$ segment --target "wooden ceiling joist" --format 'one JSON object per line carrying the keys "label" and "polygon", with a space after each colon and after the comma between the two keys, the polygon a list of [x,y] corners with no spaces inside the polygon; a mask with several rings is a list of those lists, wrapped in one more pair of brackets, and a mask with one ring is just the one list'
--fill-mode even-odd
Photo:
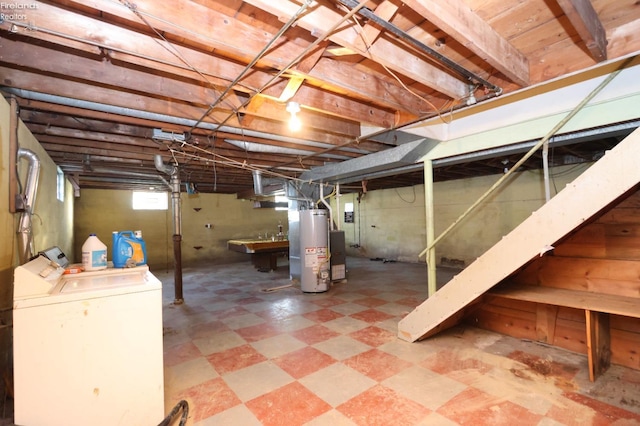
{"label": "wooden ceiling joist", "polygon": [[530,85],[529,67],[527,58],[502,37],[487,23],[477,15],[461,0],[434,0],[430,1],[418,0],[407,0],[405,3],[477,55],[497,69],[514,82],[522,86]]}
{"label": "wooden ceiling joist", "polygon": [[601,62],[607,59],[607,43],[605,30],[599,18],[590,1],[576,0],[557,0],[572,25],[576,30],[596,61]]}
{"label": "wooden ceiling joist", "polygon": [[[110,182],[102,172],[99,180],[88,181],[90,171],[82,169],[85,152],[112,150],[110,155],[89,154],[90,162],[124,166],[131,173],[156,173],[152,156],[159,152],[165,161],[177,160],[182,174],[202,182],[207,191],[243,190],[252,188],[251,166],[267,167],[292,177],[310,168],[397,148],[421,131],[420,122],[439,114],[445,121],[467,115],[446,113],[465,109],[475,101],[484,104],[468,114],[497,104],[486,100],[502,91],[503,96],[530,84],[536,86],[571,73],[579,73],[606,58],[611,61],[640,53],[640,10],[630,2],[615,0],[406,0],[332,0],[313,3],[291,26],[292,16],[302,8],[300,0],[195,1],[191,0],[121,2],[110,0],[33,0],[26,20],[0,22],[0,87],[19,101],[21,119],[43,143],[48,153],[81,186],[99,187],[136,186]],[[479,164],[473,161],[435,170],[437,181],[501,172],[500,162],[490,159]],[[387,188],[422,183],[422,175],[409,168],[394,176],[391,169],[370,177],[367,188]],[[294,134],[289,128],[286,101],[298,101],[303,128]],[[230,164],[217,163],[216,185],[210,185],[212,163],[196,155],[211,156],[211,149],[229,155]],[[185,135],[186,145],[151,141],[156,129]],[[574,149],[584,159],[600,153],[595,144]],[[557,150],[556,158],[570,157],[569,147]],[[414,130],[402,129],[409,122]]]}

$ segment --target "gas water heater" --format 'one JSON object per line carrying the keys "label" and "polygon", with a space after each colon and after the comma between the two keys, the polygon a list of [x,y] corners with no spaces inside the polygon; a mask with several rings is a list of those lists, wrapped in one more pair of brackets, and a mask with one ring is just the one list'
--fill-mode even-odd
{"label": "gas water heater", "polygon": [[299,230],[300,236],[301,276],[301,290],[304,292],[314,293],[327,291],[330,283],[328,240],[328,216],[326,210],[314,209],[300,211],[300,226]]}

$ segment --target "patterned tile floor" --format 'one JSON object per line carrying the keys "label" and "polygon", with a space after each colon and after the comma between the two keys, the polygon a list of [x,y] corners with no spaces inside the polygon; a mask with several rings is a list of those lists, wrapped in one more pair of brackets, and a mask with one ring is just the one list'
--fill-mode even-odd
{"label": "patterned tile floor", "polygon": [[[426,297],[426,272],[424,264],[388,263],[349,257],[347,282],[337,283],[326,293],[304,294],[297,285],[271,292],[265,290],[290,284],[287,264],[269,273],[258,272],[247,262],[183,270],[184,304],[174,305],[173,273],[155,272],[164,284],[165,409],[167,413],[183,398],[190,404],[189,425],[501,425],[640,425],[640,371],[614,366],[594,383],[589,383],[585,356],[462,325],[420,343],[407,343],[396,338],[397,322]],[[452,273],[439,270],[438,282],[447,282]]]}

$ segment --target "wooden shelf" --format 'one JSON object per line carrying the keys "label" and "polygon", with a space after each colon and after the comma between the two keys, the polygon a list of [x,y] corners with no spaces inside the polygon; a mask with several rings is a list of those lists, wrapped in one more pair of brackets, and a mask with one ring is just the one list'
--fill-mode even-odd
{"label": "wooden shelf", "polygon": [[486,294],[507,298],[526,301],[567,307],[632,317],[640,318],[640,298],[636,298],[614,295],[541,286],[514,284],[508,286],[492,290]]}

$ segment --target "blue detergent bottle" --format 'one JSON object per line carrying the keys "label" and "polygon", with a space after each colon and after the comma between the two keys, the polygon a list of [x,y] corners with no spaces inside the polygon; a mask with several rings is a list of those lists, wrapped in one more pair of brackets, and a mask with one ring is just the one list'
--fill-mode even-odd
{"label": "blue detergent bottle", "polygon": [[114,267],[117,268],[131,267],[143,265],[147,263],[146,245],[142,238],[141,231],[131,232],[133,231],[113,231],[112,236],[112,259]]}

